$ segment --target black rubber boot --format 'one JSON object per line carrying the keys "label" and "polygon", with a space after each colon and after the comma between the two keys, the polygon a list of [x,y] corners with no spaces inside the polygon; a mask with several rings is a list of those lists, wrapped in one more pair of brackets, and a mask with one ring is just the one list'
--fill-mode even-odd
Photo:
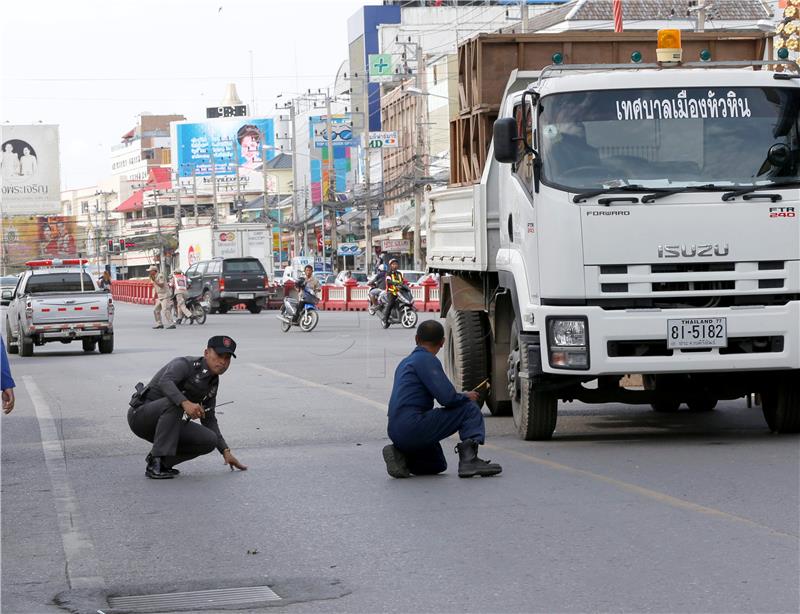
{"label": "black rubber boot", "polygon": [[476,440],[467,439],[456,445],[455,450],[459,457],[458,475],[462,478],[477,476],[487,477],[496,475],[502,472],[502,468],[499,464],[479,458],[477,454],[479,444]]}
{"label": "black rubber boot", "polygon": [[[180,470],[167,466],[162,457],[161,462],[161,472],[169,473],[175,476],[180,474]],[[149,466],[155,458],[149,452],[146,458],[147,465]]]}
{"label": "black rubber boot", "polygon": [[404,478],[409,478],[411,475],[407,465],[406,459],[403,453],[393,445],[389,444],[383,448],[383,457],[386,464],[387,472],[391,477],[399,479]]}

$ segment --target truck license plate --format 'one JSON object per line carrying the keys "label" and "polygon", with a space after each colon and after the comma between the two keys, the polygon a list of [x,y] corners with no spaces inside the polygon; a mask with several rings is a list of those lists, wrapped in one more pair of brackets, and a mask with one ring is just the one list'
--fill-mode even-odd
{"label": "truck license plate", "polygon": [[726,318],[720,317],[718,318],[705,318],[671,319],[667,320],[667,343],[668,349],[701,348],[728,347]]}
{"label": "truck license plate", "polygon": [[254,298],[254,294],[250,293],[239,293],[238,296],[239,299],[252,299]]}

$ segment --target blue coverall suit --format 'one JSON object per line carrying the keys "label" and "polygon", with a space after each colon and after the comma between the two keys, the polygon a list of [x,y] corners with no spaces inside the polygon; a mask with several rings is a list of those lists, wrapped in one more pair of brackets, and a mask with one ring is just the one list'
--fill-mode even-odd
{"label": "blue coverall suit", "polygon": [[6,354],[5,345],[2,338],[0,338],[0,390],[5,390],[11,388],[15,388],[16,386],[11,374],[9,361]]}
{"label": "blue coverall suit", "polygon": [[[417,475],[437,474],[446,470],[447,464],[439,442],[458,431],[462,441],[470,438],[483,445],[485,437],[484,419],[477,404],[469,400],[465,395],[458,393],[444,372],[441,363],[436,356],[419,345],[412,353],[401,361],[395,372],[393,388],[389,403],[388,418],[388,435],[395,446],[405,455],[410,472]],[[434,399],[443,406],[434,408]]]}

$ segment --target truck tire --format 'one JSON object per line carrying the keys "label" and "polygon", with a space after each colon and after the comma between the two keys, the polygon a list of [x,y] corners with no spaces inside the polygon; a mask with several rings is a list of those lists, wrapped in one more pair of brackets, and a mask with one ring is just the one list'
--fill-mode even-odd
{"label": "truck tire", "polygon": [[800,385],[797,381],[798,374],[794,372],[792,377],[787,376],[780,379],[771,390],[762,392],[762,411],[768,426],[772,432],[784,434],[800,432]]}
{"label": "truck tire", "polygon": [[[669,389],[676,390],[680,388],[681,384],[674,376],[645,374],[643,380],[645,390],[656,391],[660,390],[665,391]],[[674,413],[679,410],[681,403],[681,399],[665,396],[651,403],[651,408],[658,413]]]}
{"label": "truck tire", "polygon": [[[489,376],[486,336],[487,332],[483,324],[480,311],[461,311],[451,308],[448,312],[445,319],[445,346],[444,367],[453,384],[457,391],[469,391],[475,388]],[[482,405],[481,399],[478,405]]]}
{"label": "truck tire", "polygon": [[100,354],[109,354],[113,352],[114,346],[114,338],[113,334],[111,335],[105,335],[101,337],[98,343],[99,349]]}
{"label": "truck tire", "polygon": [[518,326],[515,321],[512,327],[511,340],[511,350],[509,354],[509,382],[511,397],[513,419],[519,435],[526,441],[539,440],[550,440],[555,429],[557,418],[558,397],[552,392],[536,390],[532,378],[521,378],[520,374],[529,373],[529,356],[530,344],[521,340],[518,330]]}
{"label": "truck tire", "polygon": [[258,305],[252,304],[247,307],[248,311],[252,314],[258,314],[262,311],[262,307]]}
{"label": "truck tire", "polygon": [[6,347],[8,354],[18,354],[19,350],[18,343],[12,343],[12,337],[10,325],[7,318],[6,320]]}
{"label": "truck tire", "polygon": [[201,301],[209,306],[207,311],[211,314],[215,314],[218,311],[212,306],[211,299],[211,292],[207,289],[203,291],[201,297]]}
{"label": "truck tire", "polygon": [[96,340],[92,338],[83,338],[82,341],[83,352],[94,352],[96,347]]}
{"label": "truck tire", "polygon": [[34,347],[33,340],[30,336],[23,335],[21,324],[19,325],[17,338],[19,349],[19,355],[23,357],[28,357],[33,356],[34,351]]}
{"label": "truck tire", "polygon": [[[495,347],[495,343],[494,339],[491,335],[488,339],[488,348],[487,353],[489,358],[488,365],[488,371],[489,375],[492,379],[491,384],[486,400],[486,405],[492,416],[512,416],[512,404],[510,399],[498,399],[498,394],[501,389],[506,390],[508,386],[507,376],[505,372],[500,381],[495,381],[493,365],[496,359],[494,355]],[[489,331],[489,324],[484,320],[486,328]]]}

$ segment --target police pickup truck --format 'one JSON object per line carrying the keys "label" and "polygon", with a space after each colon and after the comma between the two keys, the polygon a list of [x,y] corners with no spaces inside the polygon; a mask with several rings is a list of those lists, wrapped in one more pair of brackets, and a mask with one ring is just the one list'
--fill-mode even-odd
{"label": "police pickup truck", "polygon": [[10,300],[5,316],[5,330],[8,353],[32,357],[34,346],[56,341],[67,343],[80,339],[84,351],[93,352],[97,346],[102,354],[112,353],[114,344],[113,327],[114,304],[110,293],[100,290],[90,274],[84,268],[86,259],[67,259],[63,260],[41,260],[25,263],[29,270],[21,275],[13,291],[3,290],[4,299]]}

